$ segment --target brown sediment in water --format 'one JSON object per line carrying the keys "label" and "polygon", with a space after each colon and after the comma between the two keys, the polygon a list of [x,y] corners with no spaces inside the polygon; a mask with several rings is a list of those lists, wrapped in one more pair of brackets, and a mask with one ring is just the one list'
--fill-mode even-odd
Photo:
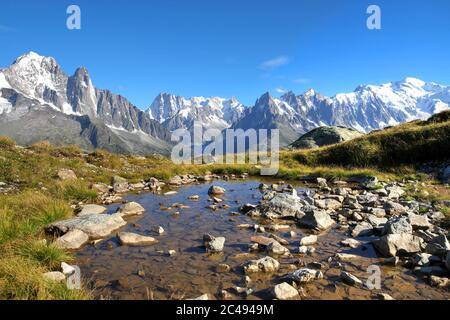
{"label": "brown sediment in water", "polygon": [[[151,246],[135,247],[121,246],[115,236],[96,244],[87,246],[76,253],[76,263],[80,266],[82,275],[94,289],[96,298],[121,299],[190,299],[206,293],[211,297],[220,298],[220,290],[227,290],[234,299],[271,299],[267,290],[284,281],[283,276],[290,272],[293,264],[299,267],[316,261],[323,264],[324,278],[302,286],[304,294],[303,299],[374,299],[379,292],[387,293],[396,299],[450,299],[448,290],[431,287],[411,271],[402,267],[382,266],[372,246],[367,244],[357,249],[349,249],[338,245],[341,240],[348,238],[346,231],[334,229],[320,235],[313,254],[304,256],[297,254],[301,237],[310,234],[309,230],[301,229],[292,223],[290,229],[273,233],[289,241],[288,247],[294,257],[276,259],[282,264],[277,274],[261,274],[251,275],[252,282],[248,287],[254,291],[249,295],[235,292],[235,287],[245,287],[242,265],[251,260],[266,256],[264,252],[248,253],[250,238],[255,235],[255,230],[238,228],[239,224],[265,224],[260,220],[256,220],[244,215],[229,215],[236,212],[242,204],[249,203],[257,204],[262,195],[258,188],[259,180],[242,181],[215,181],[211,183],[181,187],[175,195],[167,196],[149,193],[128,196],[126,200],[139,202],[146,210],[145,216],[132,218],[123,230],[156,237],[160,243]],[[342,270],[349,272],[365,282],[372,275],[366,271],[371,264],[381,267],[381,290],[369,290],[365,285],[359,288],[344,284],[339,277]],[[214,211],[205,207],[213,203],[208,201],[208,189],[212,184],[224,187],[227,191],[222,199],[230,208]],[[219,254],[207,254],[202,239],[205,233],[226,238],[224,252]],[[360,257],[353,262],[343,262],[341,269],[327,260],[338,252],[352,253]],[[228,264],[232,270],[224,273],[217,272],[218,264]],[[155,226],[162,226],[166,232],[159,236],[153,231]],[[189,208],[166,209],[176,203],[186,204]],[[200,195],[199,201],[187,200],[191,195]],[[289,230],[298,233],[294,239],[290,237]],[[117,205],[111,205],[108,212],[115,212]],[[176,255],[169,256],[169,250],[176,250]]]}

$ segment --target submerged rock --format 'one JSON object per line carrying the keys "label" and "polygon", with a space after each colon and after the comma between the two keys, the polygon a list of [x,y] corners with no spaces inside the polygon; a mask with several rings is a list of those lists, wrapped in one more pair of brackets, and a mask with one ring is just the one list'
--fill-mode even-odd
{"label": "submerged rock", "polygon": [[137,246],[151,245],[154,244],[159,243],[157,242],[159,241],[152,237],[144,236],[133,233],[127,232],[120,232],[118,235],[119,240],[122,245]]}

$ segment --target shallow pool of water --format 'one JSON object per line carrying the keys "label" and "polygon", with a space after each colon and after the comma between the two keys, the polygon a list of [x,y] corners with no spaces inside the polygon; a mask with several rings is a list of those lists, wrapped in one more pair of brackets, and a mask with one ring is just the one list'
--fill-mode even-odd
{"label": "shallow pool of water", "polygon": [[[115,236],[94,245],[89,245],[76,253],[76,263],[80,266],[83,276],[94,289],[94,293],[97,298],[114,299],[190,299],[206,293],[211,297],[220,298],[220,290],[228,290],[234,299],[269,299],[268,289],[282,281],[282,276],[290,272],[293,264],[319,262],[323,264],[324,279],[318,280],[303,287],[304,294],[303,299],[370,299],[375,297],[377,292],[385,292],[397,299],[450,299],[448,291],[431,287],[404,267],[381,267],[382,290],[372,291],[366,288],[356,288],[343,284],[339,277],[341,270],[328,263],[328,258],[338,252],[354,253],[362,257],[355,263],[344,263],[344,270],[348,271],[365,281],[372,275],[367,272],[367,266],[380,263],[371,245],[351,250],[339,246],[339,242],[347,237],[345,232],[334,229],[321,235],[312,255],[302,256],[297,254],[300,238],[310,232],[292,224],[290,230],[275,232],[279,236],[289,241],[288,247],[293,254],[293,258],[279,258],[281,268],[277,274],[267,275],[252,275],[251,289],[253,293],[249,295],[235,292],[235,287],[245,287],[242,265],[250,260],[265,256],[264,252],[249,254],[248,247],[251,237],[256,234],[254,230],[237,228],[240,223],[261,224],[265,223],[243,215],[233,216],[230,212],[238,212],[241,205],[247,203],[257,204],[261,197],[261,193],[258,189],[259,181],[253,180],[244,181],[214,181],[213,184],[223,186],[227,191],[222,198],[230,208],[213,211],[205,207],[210,204],[207,193],[211,183],[188,186],[177,189],[178,193],[172,196],[167,196],[149,193],[127,196],[125,200],[138,202],[147,209],[145,215],[131,219],[128,225],[121,230],[152,236],[158,239],[159,243],[153,246],[139,247],[121,246]],[[210,255],[205,252],[202,239],[205,233],[226,237],[224,253]],[[230,272],[220,274],[216,270],[217,264],[227,263],[232,268]],[[166,230],[162,236],[152,232],[154,226],[161,226]],[[191,207],[166,209],[178,202]],[[199,195],[200,199],[196,201],[187,200],[190,195]],[[119,205],[111,205],[108,212],[114,212]],[[292,239],[289,233],[291,229],[298,234]],[[168,250],[176,250],[176,255],[172,256],[168,255]]]}

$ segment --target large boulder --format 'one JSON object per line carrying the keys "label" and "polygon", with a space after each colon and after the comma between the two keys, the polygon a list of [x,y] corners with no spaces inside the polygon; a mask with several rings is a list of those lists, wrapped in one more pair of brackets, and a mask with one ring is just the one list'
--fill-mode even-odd
{"label": "large boulder", "polygon": [[70,231],[65,234],[62,236],[56,239],[54,243],[56,247],[63,249],[71,250],[75,250],[78,249],[88,242],[89,238],[89,236],[84,232],[80,230],[75,229],[75,230]]}
{"label": "large boulder", "polygon": [[412,234],[413,228],[408,218],[406,217],[393,217],[386,222],[384,228],[384,234],[401,234],[405,233]]}
{"label": "large boulder", "polygon": [[304,216],[303,207],[300,199],[298,196],[285,193],[274,193],[271,198],[264,202],[258,207],[263,216],[273,219],[280,218],[298,218]]}
{"label": "large boulder", "polygon": [[324,231],[332,227],[335,223],[335,221],[331,218],[329,214],[322,210],[318,210],[312,209],[314,210],[309,210],[304,217],[299,220],[299,224],[304,227],[312,229],[319,231]]}
{"label": "large boulder", "polygon": [[261,272],[270,273],[278,271],[280,265],[279,262],[271,257],[267,256],[258,260],[253,260],[248,263],[244,266],[244,270],[246,274],[252,273],[256,273]]}
{"label": "large boulder", "polygon": [[421,252],[423,241],[423,239],[408,233],[401,234],[389,234],[380,238],[380,239],[373,241],[374,246],[382,256],[387,257],[394,257],[398,255],[408,255],[416,253]]}
{"label": "large boulder", "polygon": [[56,222],[47,227],[47,231],[54,234],[65,234],[73,230],[79,230],[85,232],[91,239],[98,239],[106,237],[116,230],[127,224],[120,215],[116,214],[111,215],[103,214],[89,214],[62,221]]}
{"label": "large boulder", "polygon": [[308,149],[317,148],[323,146],[335,144],[353,139],[359,137],[364,134],[353,129],[339,126],[325,126],[314,129],[300,137],[297,141],[293,142],[291,146],[296,149]]}
{"label": "large boulder", "polygon": [[138,203],[134,202],[130,202],[123,205],[117,210],[117,214],[124,218],[131,216],[140,215],[141,215],[145,212],[145,208],[144,208]]}

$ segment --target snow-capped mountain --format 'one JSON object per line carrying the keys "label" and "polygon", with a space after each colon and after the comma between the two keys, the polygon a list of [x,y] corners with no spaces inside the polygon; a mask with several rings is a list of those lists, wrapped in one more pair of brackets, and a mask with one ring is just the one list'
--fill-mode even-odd
{"label": "snow-capped mountain", "polygon": [[247,110],[244,116],[232,127],[245,129],[254,128],[280,129],[282,144],[288,144],[294,141],[300,135],[320,126],[344,126],[364,132],[368,132],[386,127],[413,120],[426,118],[435,113],[449,109],[450,99],[450,87],[426,82],[413,78],[405,78],[407,79],[378,86],[372,85],[360,85],[353,93],[339,94],[330,98],[321,95],[311,89],[301,95],[296,95],[292,92],[288,92],[279,99],[275,99],[267,93],[257,100],[256,105]]}
{"label": "snow-capped mountain", "polygon": [[156,120],[170,130],[174,130],[179,128],[192,129],[195,120],[201,122],[205,129],[213,128],[221,130],[231,127],[231,125],[240,119],[243,114],[245,107],[235,98],[227,99],[216,97],[207,98],[203,97],[194,97],[187,99],[183,97],[165,93],[161,93],[155,99],[151,105],[146,111],[151,118]]}
{"label": "snow-capped mountain", "polygon": [[[20,142],[31,143],[40,140],[49,140],[55,143],[61,143],[61,136],[66,140],[92,148],[101,146],[108,149],[119,150],[126,152],[144,152],[169,150],[166,142],[170,141],[170,132],[124,98],[109,91],[95,88],[86,68],[78,68],[72,76],[66,76],[53,57],[44,57],[31,52],[18,58],[10,67],[0,70],[0,133],[7,133]],[[45,112],[56,119],[60,119],[59,125],[66,119],[67,127],[49,129],[50,123],[37,125],[36,121],[45,121],[43,117],[36,115]],[[25,124],[34,128],[33,132],[21,132],[20,128]],[[68,137],[60,132],[70,127],[72,136]],[[114,146],[108,146],[112,141],[116,142]],[[31,113],[35,116],[35,121],[30,117]],[[10,132],[13,127],[17,127],[16,131]]]}

